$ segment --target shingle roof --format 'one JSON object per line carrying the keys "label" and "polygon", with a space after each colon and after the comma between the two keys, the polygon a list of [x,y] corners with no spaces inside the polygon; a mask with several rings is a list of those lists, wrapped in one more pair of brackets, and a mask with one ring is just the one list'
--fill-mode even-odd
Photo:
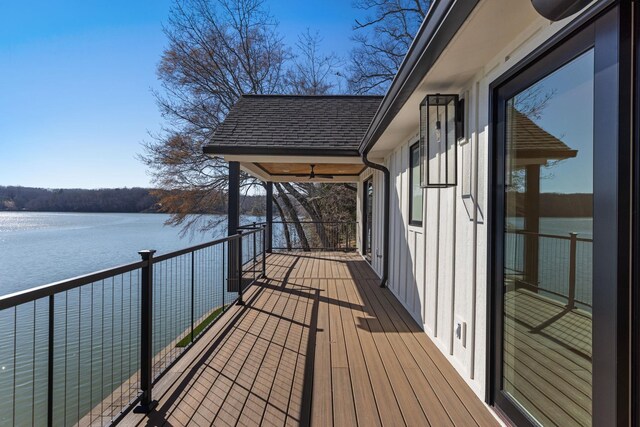
{"label": "shingle roof", "polygon": [[560,160],[574,157],[577,155],[577,151],[571,148],[559,139],[546,131],[524,114],[512,107],[510,111],[513,115],[512,128],[514,133],[516,156],[521,159],[532,158],[552,160]]}
{"label": "shingle roof", "polygon": [[243,95],[230,111],[222,124],[217,128],[208,144],[203,148],[206,154],[283,154],[306,151],[312,154],[322,154],[321,150],[334,155],[344,152],[347,155],[356,155],[358,147],[382,99],[382,96],[350,96],[346,95],[318,96],[271,95]]}

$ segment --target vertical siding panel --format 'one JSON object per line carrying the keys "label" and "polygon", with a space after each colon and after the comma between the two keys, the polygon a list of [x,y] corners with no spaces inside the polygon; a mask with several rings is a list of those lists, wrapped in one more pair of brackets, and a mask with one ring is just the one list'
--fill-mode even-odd
{"label": "vertical siding panel", "polygon": [[400,257],[399,252],[399,231],[398,227],[399,219],[399,196],[397,191],[397,187],[399,178],[399,169],[396,163],[396,156],[395,152],[391,154],[390,163],[394,171],[391,189],[393,200],[393,204],[392,208],[394,215],[394,219],[392,224],[393,234],[392,241],[393,251],[394,283],[395,281],[394,290],[395,296],[399,295],[400,287],[400,276],[399,261]]}
{"label": "vertical siding panel", "polygon": [[411,283],[409,272],[409,263],[410,259],[409,248],[408,221],[408,204],[407,189],[408,165],[406,143],[401,149],[399,159],[402,171],[400,191],[401,198],[402,226],[402,236],[404,237],[401,248],[403,280],[402,282],[404,286],[403,293],[403,301],[405,306],[409,306],[408,298],[410,293],[409,290]]}
{"label": "vertical siding panel", "polygon": [[384,248],[383,244],[384,238],[383,232],[384,226],[384,206],[385,202],[384,197],[384,175],[381,171],[377,171],[377,179],[379,191],[379,203],[377,204],[378,218],[377,224],[378,248],[376,254],[377,271],[380,277],[382,276],[384,257]]}
{"label": "vertical siding panel", "polygon": [[399,299],[404,303],[406,302],[406,270],[404,267],[404,262],[406,255],[405,251],[406,243],[406,234],[404,224],[404,205],[403,182],[404,172],[402,162],[402,148],[396,152],[396,163],[399,173],[396,187],[396,191],[398,195],[398,231],[398,267],[399,271],[398,280],[399,287],[398,292]]}
{"label": "vertical siding panel", "polygon": [[[416,288],[416,304],[414,308],[415,312],[417,313],[422,326],[425,322],[424,312],[425,300],[424,273],[424,233],[421,232],[416,235],[416,242],[415,249],[416,253],[415,258],[416,259],[415,266]],[[425,223],[425,219],[423,215],[423,228]]]}

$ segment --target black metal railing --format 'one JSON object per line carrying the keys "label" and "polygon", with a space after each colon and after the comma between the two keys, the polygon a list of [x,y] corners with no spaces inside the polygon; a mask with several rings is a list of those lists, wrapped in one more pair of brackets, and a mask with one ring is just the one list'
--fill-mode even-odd
{"label": "black metal railing", "polygon": [[266,272],[265,226],[244,228],[236,235],[158,256],[152,250],[140,252],[140,261],[9,295],[0,298],[0,421],[0,425],[109,425],[115,423],[134,406],[146,411],[153,405],[152,386],[218,318],[232,304],[242,301],[242,292]]}
{"label": "black metal railing", "polygon": [[[592,308],[592,253],[593,239],[585,237],[579,237],[577,233],[570,233],[563,235],[530,232],[522,230],[507,230],[505,237],[505,263],[507,274],[521,284],[530,287],[532,290],[542,292],[565,301],[568,308],[573,308],[577,306],[588,309]],[[532,247],[534,251],[530,257],[526,254]]]}
{"label": "black metal railing", "polygon": [[353,221],[302,221],[298,222],[290,221],[273,221],[272,231],[273,247],[274,250],[298,250],[321,251],[352,251],[356,250],[357,245],[356,241],[357,237],[357,222]]}

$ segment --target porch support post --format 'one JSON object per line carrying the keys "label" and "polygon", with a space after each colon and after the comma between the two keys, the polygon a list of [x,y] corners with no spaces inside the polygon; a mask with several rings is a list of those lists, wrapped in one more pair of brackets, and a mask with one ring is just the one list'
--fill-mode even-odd
{"label": "porch support post", "polygon": [[266,182],[266,220],[267,224],[266,235],[266,253],[272,253],[273,247],[273,240],[272,242],[273,234],[272,230],[273,220],[273,182]]}
{"label": "porch support post", "polygon": [[231,161],[228,165],[229,170],[228,193],[228,234],[229,236],[237,234],[240,217],[240,169],[239,162]]}
{"label": "porch support post", "polygon": [[[240,218],[240,169],[239,162],[231,161],[228,166],[228,236],[232,236],[238,234],[238,230]],[[239,262],[241,258],[239,254],[240,248],[240,239],[234,239],[228,241],[229,249],[227,252],[228,280],[227,287],[227,292],[240,292],[240,286],[241,278],[239,274]]]}
{"label": "porch support post", "polygon": [[540,164],[526,165],[526,188],[524,198],[524,210],[525,214],[524,223],[524,228],[526,232],[524,240],[525,241],[524,254],[524,278],[526,282],[537,290],[538,286],[538,281],[539,233],[540,229],[539,225],[540,199]]}

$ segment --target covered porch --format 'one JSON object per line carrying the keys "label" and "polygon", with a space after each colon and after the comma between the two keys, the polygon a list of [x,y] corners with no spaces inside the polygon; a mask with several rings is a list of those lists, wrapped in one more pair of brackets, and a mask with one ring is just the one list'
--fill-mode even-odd
{"label": "covered porch", "polygon": [[484,426],[499,425],[494,417],[390,292],[379,287],[379,278],[359,255],[340,252],[270,254],[267,258],[267,274],[245,293],[246,306],[233,306],[162,378],[154,388],[154,398],[159,401],[155,410],[147,415],[129,413],[122,425],[355,425],[370,426],[381,425]]}

